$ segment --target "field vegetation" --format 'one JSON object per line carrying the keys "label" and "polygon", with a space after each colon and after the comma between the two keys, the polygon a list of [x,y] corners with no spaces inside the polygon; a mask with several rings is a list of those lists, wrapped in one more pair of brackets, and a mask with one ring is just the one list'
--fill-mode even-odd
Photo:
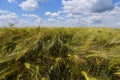
{"label": "field vegetation", "polygon": [[50,28],[32,27],[20,28],[12,27],[9,27],[5,28],[0,28],[0,80],[120,80],[120,29],[104,28]]}

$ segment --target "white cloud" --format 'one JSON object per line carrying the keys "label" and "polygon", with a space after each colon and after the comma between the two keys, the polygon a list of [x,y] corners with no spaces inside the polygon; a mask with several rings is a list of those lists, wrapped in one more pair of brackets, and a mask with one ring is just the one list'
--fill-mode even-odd
{"label": "white cloud", "polygon": [[[120,27],[120,23],[119,25],[120,19],[120,7],[116,6],[115,7],[115,8],[111,10],[108,10],[104,12],[98,12],[100,13],[96,12],[98,13],[94,12],[87,12],[84,14],[79,14],[69,13],[71,12],[67,13],[63,13],[60,15],[58,16],[62,18],[63,19],[59,19],[56,17],[52,17],[48,18],[48,21],[46,21],[46,24],[49,23],[49,27],[51,22],[51,26],[56,26],[57,24],[57,27],[59,23],[59,25],[68,26],[101,26],[102,28],[102,26],[106,27],[104,26],[109,27]],[[48,14],[47,12],[48,16],[52,16],[50,15],[53,14],[48,12]]]}
{"label": "white cloud", "polygon": [[52,27],[50,26],[54,27],[63,26],[63,24],[62,26],[63,22],[59,20],[57,20],[54,18],[48,18],[48,19],[43,21],[41,25],[43,26]]}
{"label": "white cloud", "polygon": [[53,18],[48,18],[48,20],[46,21],[50,22],[54,22],[56,20]]}
{"label": "white cloud", "polygon": [[73,14],[72,13],[68,13],[65,17],[69,18],[73,17]]}
{"label": "white cloud", "polygon": [[1,22],[0,26],[5,25],[10,25],[8,24],[13,23],[14,24],[15,23],[17,18],[18,18],[18,15],[16,13],[2,10],[0,10],[0,22]]}
{"label": "white cloud", "polygon": [[[112,5],[112,0],[62,0],[62,4],[63,6],[61,12],[64,12],[60,14],[59,17],[63,18],[61,19],[61,23],[65,26],[83,26],[81,25],[88,26],[108,26],[110,27],[119,26],[114,24],[116,24],[120,21],[119,17],[120,18],[119,14],[120,16],[120,7],[118,7],[113,4]],[[56,12],[51,13],[52,12],[47,12],[44,14],[50,17],[52,16],[53,13],[54,13]],[[52,17],[54,20],[58,20],[58,18],[54,17],[54,18]],[[51,17],[50,19],[51,22]]]}
{"label": "white cloud", "polygon": [[18,5],[24,10],[27,11],[32,11],[38,8],[39,7],[38,4],[38,0],[27,0]]}
{"label": "white cloud", "polygon": [[47,16],[51,16],[52,13],[50,12],[45,12],[46,17]]}
{"label": "white cloud", "polygon": [[15,1],[16,0],[8,0],[9,3],[11,3]]}
{"label": "white cloud", "polygon": [[[18,16],[16,13],[2,10],[0,10],[0,26],[8,26],[10,24],[14,24],[18,27],[31,26],[36,25],[34,26],[38,26],[42,24],[43,22],[42,17],[41,19],[38,15],[34,14],[21,14],[22,17]],[[23,17],[25,18],[22,18]]]}
{"label": "white cloud", "polygon": [[[62,5],[63,5],[61,9],[57,11],[53,12],[48,11],[44,13],[47,17],[47,19],[42,19],[39,15],[33,14],[22,14],[22,17],[20,17],[13,12],[6,11],[2,10],[0,10],[0,24],[14,23],[19,26],[19,25],[28,26],[36,25],[51,26],[99,26],[116,27],[120,27],[120,2],[119,2],[115,4],[112,3],[112,0],[62,0]],[[39,7],[38,3],[43,0],[26,0],[19,4],[19,5],[23,10],[30,11],[37,9]],[[22,18],[24,19],[21,19]]]}
{"label": "white cloud", "polygon": [[55,12],[50,15],[54,17],[59,16],[59,14]]}
{"label": "white cloud", "polygon": [[114,6],[112,4],[112,0],[62,0],[63,10],[64,12],[69,13],[80,14],[78,15],[85,13],[83,14],[90,12],[102,12],[113,9]]}
{"label": "white cloud", "polygon": [[117,22],[118,27],[120,27],[120,22]]}
{"label": "white cloud", "polygon": [[17,18],[17,15],[14,13],[7,13],[9,14],[4,14],[0,16],[1,21],[2,19],[5,20],[9,19],[13,19]]}
{"label": "white cloud", "polygon": [[60,11],[56,12],[52,12],[54,13],[47,11],[49,12],[45,12],[45,15],[49,17],[60,17],[58,16],[62,13]]}
{"label": "white cloud", "polygon": [[15,26],[20,27],[24,27],[30,25],[29,22],[23,19],[17,19],[15,25]]}
{"label": "white cloud", "polygon": [[[16,13],[2,10],[0,10],[0,27],[3,26],[8,26],[10,24],[14,24],[18,27],[22,27],[30,25],[29,26],[32,24],[29,24],[33,22],[30,22],[24,19],[21,19]],[[25,13],[25,15],[26,15],[26,14]],[[33,15],[32,14],[32,16],[33,16]],[[36,20],[37,20],[37,19],[36,18]]]}
{"label": "white cloud", "polygon": [[22,16],[27,17],[28,22],[27,20],[28,24],[29,23],[28,25],[37,25],[35,26],[41,25],[42,21],[42,17],[41,19],[38,15],[34,14],[22,14]]}
{"label": "white cloud", "polygon": [[37,26],[41,25],[43,21],[42,22],[42,18],[38,18],[34,21],[34,25],[38,25]]}
{"label": "white cloud", "polygon": [[0,15],[3,14],[9,13],[9,12],[4,10],[0,10]]}
{"label": "white cloud", "polygon": [[39,16],[35,14],[22,14],[22,16],[32,18],[39,18]]}
{"label": "white cloud", "polygon": [[58,16],[57,19],[59,20],[63,20],[64,18],[60,16]]}
{"label": "white cloud", "polygon": [[0,11],[0,20],[7,20],[16,19],[18,16],[16,13],[7,11],[1,10]]}

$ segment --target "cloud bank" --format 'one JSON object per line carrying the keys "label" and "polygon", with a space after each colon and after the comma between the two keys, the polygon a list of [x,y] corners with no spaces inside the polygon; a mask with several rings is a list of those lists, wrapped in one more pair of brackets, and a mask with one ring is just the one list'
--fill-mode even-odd
{"label": "cloud bank", "polygon": [[[40,15],[32,14],[21,14],[21,16],[26,18],[26,20],[20,18],[16,13],[3,10],[0,10],[0,22],[6,23],[5,21],[7,21],[9,23],[13,22],[14,23],[18,23],[15,25],[22,25],[19,23],[24,23],[24,25],[33,25],[50,26],[96,26],[116,27],[120,27],[120,2],[113,4],[112,0],[61,0],[62,5],[60,10],[54,12],[48,11],[47,11],[43,14],[47,17],[45,18],[40,17]],[[39,2],[44,1],[42,0],[26,0],[24,1],[18,5],[22,10],[27,11],[33,11],[39,8]],[[8,0],[10,3],[16,0]],[[4,22],[3,20],[4,19]]]}

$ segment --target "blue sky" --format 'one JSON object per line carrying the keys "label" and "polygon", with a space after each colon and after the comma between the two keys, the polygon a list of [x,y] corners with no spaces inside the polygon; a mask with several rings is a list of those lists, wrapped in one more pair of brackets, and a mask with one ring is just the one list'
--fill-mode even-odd
{"label": "blue sky", "polygon": [[34,26],[32,25],[39,26],[88,26],[113,27],[120,27],[120,0],[0,0],[0,26],[6,26],[10,24],[14,24],[19,27],[20,26]]}

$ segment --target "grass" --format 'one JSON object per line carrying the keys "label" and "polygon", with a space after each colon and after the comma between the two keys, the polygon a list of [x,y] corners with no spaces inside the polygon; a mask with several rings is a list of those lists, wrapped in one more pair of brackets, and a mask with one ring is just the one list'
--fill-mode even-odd
{"label": "grass", "polygon": [[120,80],[120,29],[104,28],[42,28],[38,27],[34,28],[17,28],[10,27],[6,28],[0,28],[0,80]]}

